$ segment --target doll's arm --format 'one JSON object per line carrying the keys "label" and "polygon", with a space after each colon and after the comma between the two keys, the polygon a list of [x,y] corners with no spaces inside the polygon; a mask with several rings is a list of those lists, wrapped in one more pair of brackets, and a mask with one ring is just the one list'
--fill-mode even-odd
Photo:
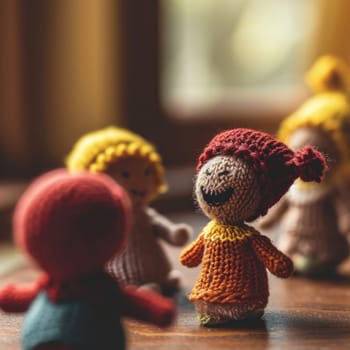
{"label": "doll's arm", "polygon": [[17,286],[13,284],[9,284],[0,289],[0,309],[6,312],[10,312],[15,313],[20,312],[24,312],[28,309],[30,305],[37,295],[42,287],[44,281],[47,277],[40,277],[37,281],[30,285],[24,286]]}
{"label": "doll's arm", "polygon": [[177,246],[183,246],[189,239],[192,234],[192,228],[186,224],[182,223],[178,224],[175,224],[165,217],[166,216],[161,215],[155,210],[151,208],[148,208],[147,212],[150,218],[152,224],[153,230],[156,236],[161,238],[170,244]]}
{"label": "doll's arm", "polygon": [[181,264],[189,267],[193,267],[197,266],[201,263],[204,251],[204,241],[203,234],[200,234],[196,240],[192,242],[189,246],[184,249],[180,256],[180,260]]}
{"label": "doll's arm", "polygon": [[293,264],[290,258],[289,258],[281,252],[273,245],[268,237],[258,234],[256,234],[251,237],[251,244],[254,251],[257,257],[264,265],[270,272],[278,277],[285,278],[289,277],[293,272]]}
{"label": "doll's arm", "polygon": [[261,229],[268,229],[270,228],[278,222],[283,214],[287,211],[288,207],[288,202],[286,198],[287,197],[283,197],[272,207],[271,207],[266,215],[258,219],[257,224]]}
{"label": "doll's arm", "polygon": [[126,287],[121,291],[122,295],[123,315],[129,317],[143,321],[155,324],[161,327],[169,326],[175,317],[175,306],[172,300],[150,292],[138,290],[132,287]]}

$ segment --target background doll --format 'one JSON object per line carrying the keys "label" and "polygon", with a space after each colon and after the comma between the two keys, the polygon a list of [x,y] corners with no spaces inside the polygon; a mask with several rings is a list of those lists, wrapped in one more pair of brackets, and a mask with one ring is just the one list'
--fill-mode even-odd
{"label": "background doll", "polygon": [[349,180],[350,172],[350,106],[348,96],[348,83],[349,75],[348,68],[344,62],[332,56],[323,56],[313,65],[306,78],[310,85],[315,90],[315,95],[310,98],[298,109],[283,121],[278,132],[278,137],[293,149],[298,149],[307,144],[311,144],[326,155],[329,170],[321,183],[313,183],[307,184],[301,180],[296,182],[287,194],[261,223],[261,228],[267,228],[278,222],[281,223],[278,247],[293,259],[296,272],[310,276],[326,275],[335,272],[336,268],[349,254],[349,247],[345,234],[350,234],[350,184]]}
{"label": "background doll", "polygon": [[43,274],[36,283],[28,287],[6,286],[0,292],[0,307],[6,312],[24,312],[30,307],[22,326],[22,350],[61,349],[69,350],[124,349],[125,340],[120,318],[125,315],[164,326],[169,324],[174,315],[174,305],[171,301],[155,294],[120,288],[115,280],[104,271],[104,264],[115,254],[120,252],[125,245],[130,221],[130,206],[127,196],[122,188],[105,175],[78,174],[72,175],[64,171],[54,171],[37,180],[24,194],[16,207],[14,219],[14,230],[17,243],[34,261],[43,270]]}
{"label": "background doll", "polygon": [[131,199],[132,205],[133,223],[126,250],[119,258],[110,262],[107,266],[108,271],[123,283],[131,284],[158,291],[176,288],[179,282],[179,272],[172,269],[171,265],[162,248],[158,239],[160,238],[175,246],[181,246],[185,244],[191,232],[189,226],[182,224],[174,224],[147,205],[166,189],[164,178],[164,171],[160,156],[152,145],[140,136],[122,128],[110,127],[85,135],[77,142],[67,160],[67,165],[70,171],[88,170],[95,173],[104,172],[116,179],[127,191]]}
{"label": "background doll", "polygon": [[258,231],[243,222],[255,219],[266,212],[288,189],[295,179],[299,176],[306,181],[320,181],[325,166],[323,156],[311,147],[306,147],[295,153],[268,134],[248,129],[233,129],[221,133],[214,137],[205,148],[198,161],[195,191],[199,206],[208,217],[212,219],[204,228],[196,240],[184,250],[180,257],[181,263],[189,267],[197,266],[202,262],[200,274],[190,295],[189,299],[194,302],[201,324],[210,325],[241,319],[261,317],[268,300],[268,285],[266,269],[277,276],[285,278],[292,274],[293,266],[290,259],[274,247],[267,237],[260,235]]}

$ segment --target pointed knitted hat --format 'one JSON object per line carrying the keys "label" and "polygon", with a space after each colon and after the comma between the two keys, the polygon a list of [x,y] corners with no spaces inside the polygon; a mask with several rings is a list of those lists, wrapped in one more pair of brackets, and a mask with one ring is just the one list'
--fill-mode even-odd
{"label": "pointed knitted hat", "polygon": [[350,155],[350,67],[341,59],[334,56],[326,55],[319,58],[307,73],[306,77],[306,81],[310,87],[314,91],[314,95],[305,101],[299,108],[286,118],[284,119],[279,128],[277,138],[283,142],[288,143],[290,135],[299,128],[308,127],[316,128],[322,131],[331,139],[339,154],[340,159],[336,164],[338,168],[346,166],[349,167]]}
{"label": "pointed knitted hat", "polygon": [[327,165],[322,154],[310,146],[307,146],[295,152],[269,134],[249,129],[239,128],[225,131],[215,136],[209,143],[199,157],[196,170],[198,172],[206,161],[218,155],[233,155],[243,160],[249,165],[256,175],[261,194],[262,201],[258,210],[257,216],[266,214],[267,210],[280,199],[283,194],[285,194],[296,178],[300,177],[304,181],[313,181],[320,182]]}

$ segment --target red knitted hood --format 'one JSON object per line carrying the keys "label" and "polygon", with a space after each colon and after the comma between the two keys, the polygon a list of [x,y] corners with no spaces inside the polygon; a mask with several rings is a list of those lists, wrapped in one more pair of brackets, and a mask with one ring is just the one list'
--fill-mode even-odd
{"label": "red knitted hood", "polygon": [[215,136],[204,149],[202,153],[199,157],[196,170],[199,171],[205,162],[214,157],[220,155],[234,155],[247,162],[256,174],[261,193],[262,201],[257,216],[266,214],[267,210],[281,198],[287,191],[296,178],[299,177],[304,181],[313,181],[320,182],[326,167],[326,163],[322,154],[309,145],[295,152],[269,134],[254,130],[248,129],[238,128],[225,131]]}

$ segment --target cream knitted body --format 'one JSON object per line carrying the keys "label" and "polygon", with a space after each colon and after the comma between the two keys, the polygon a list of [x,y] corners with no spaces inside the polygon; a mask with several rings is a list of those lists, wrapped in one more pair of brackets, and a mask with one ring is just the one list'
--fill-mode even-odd
{"label": "cream knitted body", "polygon": [[144,208],[134,212],[133,219],[134,220],[127,246],[124,252],[115,260],[110,261],[107,266],[107,270],[123,284],[130,284],[139,286],[150,283],[155,283],[161,286],[165,286],[171,267],[169,261],[157,237],[156,221],[161,217],[157,212],[150,208]]}
{"label": "cream knitted body", "polygon": [[344,260],[348,256],[349,252],[348,244],[345,235],[341,233],[338,224],[338,215],[334,203],[336,195],[335,189],[329,188],[328,191],[322,190],[321,186],[315,187],[319,190],[310,190],[299,188],[295,185],[287,195],[288,208],[282,220],[281,225],[283,229],[278,241],[278,247],[287,255],[292,256],[296,254],[307,257],[312,259],[316,265],[326,265],[330,267],[334,267]]}

